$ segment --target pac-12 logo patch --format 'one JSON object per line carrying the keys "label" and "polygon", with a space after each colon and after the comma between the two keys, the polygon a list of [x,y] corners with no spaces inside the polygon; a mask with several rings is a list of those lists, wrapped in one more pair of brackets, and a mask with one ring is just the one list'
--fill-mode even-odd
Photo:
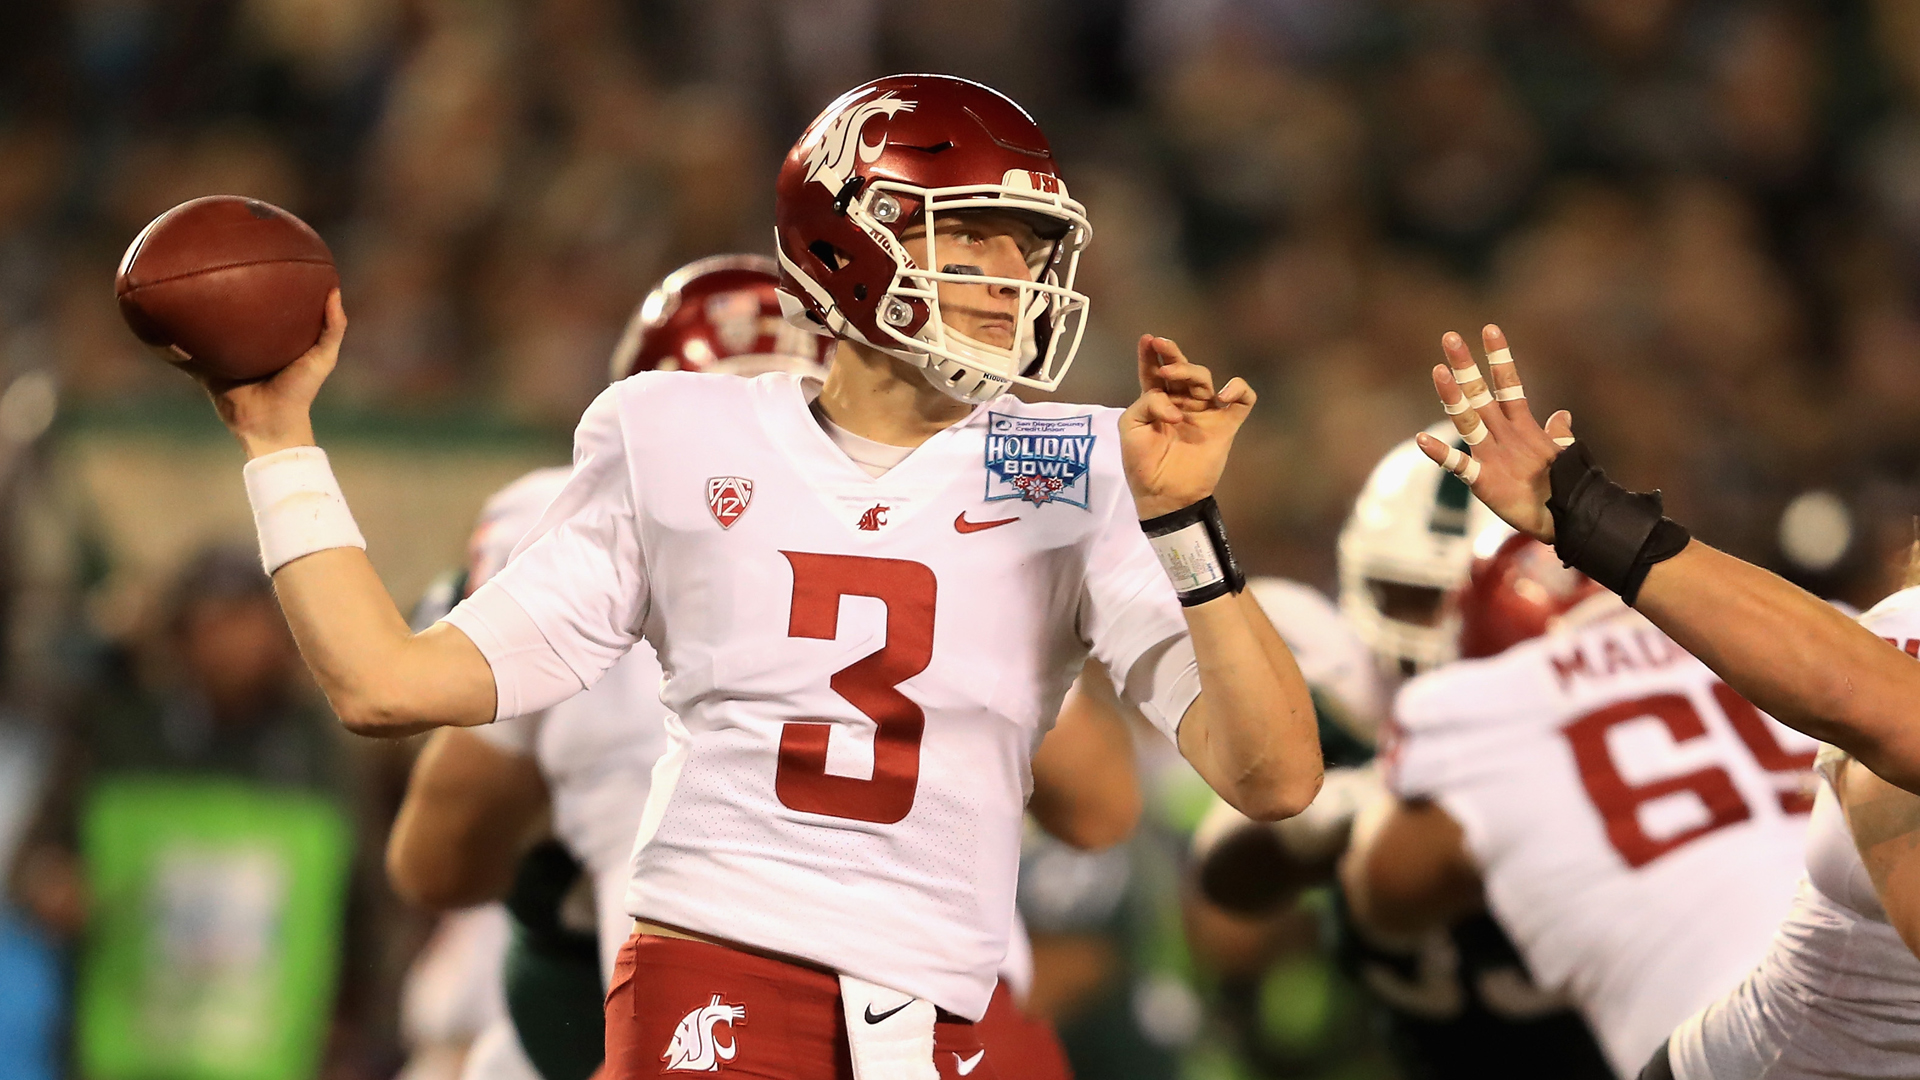
{"label": "pac-12 logo patch", "polygon": [[753,481],[747,478],[736,476],[711,477],[707,482],[706,494],[710,512],[723,529],[728,529],[746,512],[753,493]]}
{"label": "pac-12 logo patch", "polygon": [[1035,504],[1062,503],[1085,509],[1089,507],[1090,465],[1095,440],[1089,415],[1059,418],[1024,417],[989,412],[985,456],[987,476],[985,500],[1021,499]]}

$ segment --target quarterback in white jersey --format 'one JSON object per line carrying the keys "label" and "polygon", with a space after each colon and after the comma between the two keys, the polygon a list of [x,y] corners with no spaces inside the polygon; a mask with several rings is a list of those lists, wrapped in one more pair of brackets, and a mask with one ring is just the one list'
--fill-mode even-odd
{"label": "quarterback in white jersey", "polygon": [[[1139,339],[1140,398],[1127,410],[1021,402],[1004,392],[1016,385],[1053,390],[1078,344],[1087,300],[1071,286],[1090,229],[1032,119],[1002,95],[964,80],[918,74],[877,80],[833,102],[788,156],[777,183],[775,217],[789,315],[839,339],[827,382],[651,371],[615,384],[582,416],[572,477],[511,563],[432,629],[410,635],[374,575],[323,455],[311,445],[310,402],[337,356],[345,315],[335,294],[321,343],[280,375],[252,386],[210,386],[243,447],[264,558],[311,669],[350,730],[387,736],[544,710],[591,685],[643,638],[660,656],[671,739],[641,824],[628,909],[643,925],[624,949],[608,1004],[608,1073],[636,1077],[667,1061],[737,1061],[776,1076],[885,1075],[973,1074],[977,1040],[962,1022],[984,1013],[1010,933],[1018,836],[1032,750],[1089,654],[1221,794],[1256,818],[1286,817],[1311,801],[1321,773],[1310,695],[1285,647],[1243,589],[1211,495],[1254,394],[1240,379],[1221,386],[1164,338]],[[856,461],[860,446],[907,449],[907,458],[875,478]],[[781,1010],[785,1025],[753,1022]]]}
{"label": "quarterback in white jersey", "polygon": [[[1920,862],[1913,839],[1920,834],[1920,798],[1893,787],[1835,748],[1823,746],[1818,764],[1822,779],[1808,837],[1805,880],[1763,961],[1736,989],[1683,1023],[1644,1075],[1658,1076],[1663,1063],[1681,1080],[1811,1080],[1815,1078],[1898,1078],[1920,1076],[1920,961],[1913,950],[1920,941]],[[1867,628],[1912,655],[1920,655],[1920,589],[1909,588],[1884,600],[1860,619]]]}
{"label": "quarterback in white jersey", "polygon": [[[1758,959],[1791,901],[1803,859],[1814,743],[1763,715],[1642,618],[1607,593],[1570,593],[1566,625],[1486,659],[1461,661],[1407,683],[1395,701],[1386,780],[1399,800],[1378,819],[1361,822],[1343,877],[1358,916],[1386,929],[1412,929],[1484,904],[1511,937],[1539,986],[1562,991],[1582,1011],[1616,1073],[1632,1075],[1680,1020],[1732,987]],[[1510,557],[1532,556],[1538,575],[1565,574],[1549,551],[1526,537],[1514,537]]]}

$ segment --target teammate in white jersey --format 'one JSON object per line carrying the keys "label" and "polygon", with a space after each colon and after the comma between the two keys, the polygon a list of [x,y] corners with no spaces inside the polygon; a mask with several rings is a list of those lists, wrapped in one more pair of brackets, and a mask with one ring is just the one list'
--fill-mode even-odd
{"label": "teammate in white jersey", "polygon": [[[1810,1080],[1814,1078],[1907,1078],[1920,1074],[1920,882],[1920,797],[1894,787],[1830,745],[1821,749],[1818,769],[1823,781],[1814,806],[1806,856],[1806,876],[1764,960],[1735,990],[1684,1022],[1641,1074],[1647,1080]],[[1910,587],[1882,601],[1860,619],[1864,626],[1911,656],[1920,656],[1920,589]]]}
{"label": "teammate in white jersey", "polygon": [[[1161,727],[1214,788],[1252,817],[1282,818],[1310,802],[1321,773],[1310,695],[1284,646],[1242,588],[1210,496],[1254,395],[1240,379],[1221,386],[1164,338],[1139,340],[1140,399],[1126,411],[1022,402],[1003,393],[1014,385],[1052,390],[1077,347],[1087,299],[1071,287],[1089,229],[1029,116],[991,89],[943,76],[892,76],[848,92],[815,121],[782,168],[774,213],[790,314],[840,340],[823,389],[778,373],[752,380],[654,371],[615,384],[582,417],[572,479],[511,563],[432,630],[410,635],[380,584],[312,435],[307,408],[336,357],[345,317],[335,297],[322,343],[279,376],[250,386],[213,386],[221,413],[249,453],[249,493],[278,593],[317,680],[351,730],[390,736],[547,709],[593,683],[640,639],[654,645],[665,670],[670,742],[643,820],[627,908],[644,926],[624,950],[608,1005],[609,1075],[730,1063],[769,1075],[881,1077],[982,1071],[965,1021],[984,1012],[1010,932],[1019,825],[1031,750],[1088,654],[1103,663],[1123,696]],[[832,437],[833,428],[866,444],[912,449],[907,459],[875,479]]]}
{"label": "teammate in white jersey", "polygon": [[1536,983],[1565,992],[1586,1018],[1617,1074],[1632,1075],[1681,1019],[1733,986],[1763,953],[1801,875],[1814,743],[1765,717],[1645,620],[1556,561],[1551,551],[1527,537],[1514,536],[1467,595],[1465,635],[1480,635],[1484,652],[1563,619],[1560,628],[1484,659],[1462,661],[1409,682],[1395,701],[1393,736],[1386,751],[1389,786],[1401,801],[1359,825],[1342,876],[1357,917],[1390,933],[1444,924],[1484,903],[1516,944]]}

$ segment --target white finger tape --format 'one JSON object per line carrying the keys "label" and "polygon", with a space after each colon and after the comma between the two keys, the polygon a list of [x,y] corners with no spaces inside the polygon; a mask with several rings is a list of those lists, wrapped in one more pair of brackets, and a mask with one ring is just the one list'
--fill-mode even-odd
{"label": "white finger tape", "polygon": [[1479,424],[1470,431],[1461,434],[1461,439],[1470,446],[1479,445],[1487,436],[1487,427],[1483,424]]}
{"label": "white finger tape", "polygon": [[1477,480],[1480,470],[1480,463],[1470,455],[1456,448],[1450,448],[1443,464],[1444,468],[1458,476],[1470,486]]}
{"label": "white finger tape", "polygon": [[1487,359],[1490,366],[1506,364],[1513,364],[1513,358],[1509,348],[1504,347],[1487,353]]}
{"label": "white finger tape", "polygon": [[1480,409],[1492,404],[1495,400],[1494,396],[1486,391],[1483,387],[1479,393],[1470,395],[1467,399],[1467,404],[1474,409]]}
{"label": "white finger tape", "polygon": [[1496,388],[1493,392],[1493,400],[1500,401],[1524,400],[1525,396],[1524,388],[1517,384],[1509,387]]}
{"label": "white finger tape", "polygon": [[1564,448],[1573,445],[1576,440],[1570,435],[1565,437],[1555,437],[1552,441],[1558,446]]}
{"label": "white finger tape", "polygon": [[1472,383],[1484,381],[1477,365],[1470,365],[1465,368],[1449,368],[1456,383],[1464,387]]}
{"label": "white finger tape", "polygon": [[284,449],[249,461],[242,472],[260,543],[263,568],[270,574],[291,561],[322,550],[341,547],[366,548],[366,543],[350,512],[324,451],[314,445]]}
{"label": "white finger tape", "polygon": [[1445,413],[1451,416],[1456,416],[1469,412],[1471,407],[1464,398],[1457,402],[1450,404],[1443,401],[1442,406]]}

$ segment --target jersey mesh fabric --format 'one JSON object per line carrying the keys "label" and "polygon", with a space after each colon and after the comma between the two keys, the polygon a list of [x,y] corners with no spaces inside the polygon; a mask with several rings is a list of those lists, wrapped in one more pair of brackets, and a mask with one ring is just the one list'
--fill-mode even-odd
{"label": "jersey mesh fabric", "polygon": [[[575,472],[510,565],[448,617],[465,631],[470,621],[503,689],[553,657],[589,685],[643,635],[663,662],[670,745],[640,829],[628,913],[805,959],[922,997],[971,1019],[984,1013],[1009,936],[1021,814],[1030,784],[1027,758],[1089,651],[1105,665],[1124,695],[1170,736],[1199,687],[1179,605],[1138,525],[1120,468],[1116,410],[999,399],[938,434],[881,477],[867,476],[815,423],[800,379],[647,373],[614,385],[586,412],[577,436]],[[1087,434],[1084,507],[1060,500],[987,499],[988,422],[994,416],[1016,423],[1058,421]],[[876,721],[867,709],[885,712],[894,748],[905,720],[923,720],[913,755],[876,780]],[[825,725],[825,772],[781,765],[782,745],[796,724]],[[861,802],[880,787],[908,797],[894,820],[834,800]],[[512,624],[514,607],[540,639],[490,637],[486,628]],[[914,667],[891,684],[875,673]],[[797,799],[795,789],[840,793]],[[551,704],[521,695],[521,707]]]}
{"label": "jersey mesh fabric", "polygon": [[1615,1071],[1631,1077],[1681,1020],[1732,987],[1758,961],[1792,898],[1803,857],[1806,817],[1783,801],[1810,779],[1812,742],[1755,712],[1752,722],[1779,753],[1804,766],[1784,777],[1764,770],[1725,712],[1713,674],[1635,613],[1622,609],[1618,615],[1519,645],[1495,658],[1457,663],[1408,683],[1397,700],[1388,778],[1397,795],[1436,800],[1461,826],[1484,879],[1489,908],[1513,940],[1541,988],[1564,991],[1586,1017]]}

